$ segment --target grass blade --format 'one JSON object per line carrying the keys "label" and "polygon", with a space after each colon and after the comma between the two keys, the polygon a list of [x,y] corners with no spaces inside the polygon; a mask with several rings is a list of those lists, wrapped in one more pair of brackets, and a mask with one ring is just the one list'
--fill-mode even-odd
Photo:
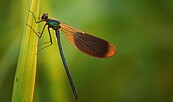
{"label": "grass blade", "polygon": [[[13,89],[12,102],[32,102],[33,100],[35,83],[36,71],[37,57],[36,52],[37,54],[37,48],[38,40],[37,36],[34,35],[32,31],[29,27],[25,26],[25,29],[23,35],[22,41],[19,58],[18,61],[17,68],[15,76]],[[36,9],[38,15],[39,2],[40,4],[39,0],[31,0],[30,3],[30,10],[34,12]],[[38,30],[36,25],[33,19],[31,14],[29,13],[29,9],[28,11],[28,17],[26,21],[26,23],[32,26],[36,31]]]}

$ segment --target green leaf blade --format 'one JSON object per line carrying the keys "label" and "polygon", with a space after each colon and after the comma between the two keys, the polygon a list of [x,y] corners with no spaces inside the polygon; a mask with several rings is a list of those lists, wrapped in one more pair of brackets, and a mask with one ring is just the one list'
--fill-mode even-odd
{"label": "green leaf blade", "polygon": [[[13,90],[12,102],[32,102],[33,100],[34,92],[35,82],[36,74],[37,56],[38,39],[36,35],[34,35],[33,31],[27,26],[25,26],[25,29],[23,35],[22,41],[19,58],[18,60],[17,69],[16,71],[14,83]],[[27,24],[31,25],[37,32],[38,28],[36,25],[32,16],[28,10],[28,16],[27,21],[26,19]],[[31,0],[31,4],[30,9],[32,11],[37,10],[37,14],[38,14],[39,2],[39,0]]]}

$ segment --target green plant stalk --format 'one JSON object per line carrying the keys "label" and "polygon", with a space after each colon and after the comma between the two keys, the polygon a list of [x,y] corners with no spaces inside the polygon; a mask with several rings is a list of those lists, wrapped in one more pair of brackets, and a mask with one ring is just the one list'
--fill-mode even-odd
{"label": "green plant stalk", "polygon": [[[35,36],[35,35],[32,31],[28,26],[25,26],[25,27],[22,40],[20,52],[18,62],[15,76],[13,89],[12,102],[31,102],[33,101],[34,91],[36,75],[37,54],[38,40],[37,36]],[[38,15],[39,2],[40,4],[39,0],[31,0],[30,3],[30,10],[34,12],[35,11],[36,11]],[[31,25],[37,32],[38,28],[35,23],[32,16],[29,12],[29,9],[28,12],[28,17],[26,21],[26,23],[30,25]]]}

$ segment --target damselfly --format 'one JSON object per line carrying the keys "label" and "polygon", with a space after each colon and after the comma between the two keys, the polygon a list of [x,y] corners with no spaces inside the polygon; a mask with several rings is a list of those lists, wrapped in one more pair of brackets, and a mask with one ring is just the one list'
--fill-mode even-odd
{"label": "damselfly", "polygon": [[72,88],[73,93],[76,99],[78,98],[78,96],[76,88],[73,80],[67,65],[63,52],[60,39],[60,34],[59,30],[61,30],[64,34],[65,36],[72,45],[79,50],[84,53],[90,56],[96,57],[99,58],[105,58],[113,56],[116,52],[116,49],[113,44],[110,43],[104,40],[94,36],[88,34],[70,26],[62,23],[59,21],[55,19],[48,18],[48,13],[45,13],[41,16],[40,21],[36,21],[36,19],[33,12],[30,11],[35,21],[35,23],[38,23],[45,22],[44,26],[42,30],[42,31],[37,33],[31,26],[27,24],[34,32],[39,38],[41,38],[43,33],[46,26],[48,26],[48,30],[50,39],[49,45],[44,47],[45,48],[51,45],[52,45],[52,39],[50,31],[50,28],[52,28],[55,32],[57,39],[59,50],[62,60],[64,66],[69,80]]}

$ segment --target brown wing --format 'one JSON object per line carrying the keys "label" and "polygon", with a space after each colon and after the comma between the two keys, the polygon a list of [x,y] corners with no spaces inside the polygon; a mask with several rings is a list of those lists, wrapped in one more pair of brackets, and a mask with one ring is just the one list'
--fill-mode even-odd
{"label": "brown wing", "polygon": [[61,23],[60,26],[61,27],[60,30],[64,33],[66,37],[70,42],[71,44],[82,52],[91,56],[96,57],[102,58],[109,57],[113,56],[116,52],[116,49],[113,44],[110,43],[104,40],[99,38],[85,33],[79,30],[68,25],[64,24]]}

